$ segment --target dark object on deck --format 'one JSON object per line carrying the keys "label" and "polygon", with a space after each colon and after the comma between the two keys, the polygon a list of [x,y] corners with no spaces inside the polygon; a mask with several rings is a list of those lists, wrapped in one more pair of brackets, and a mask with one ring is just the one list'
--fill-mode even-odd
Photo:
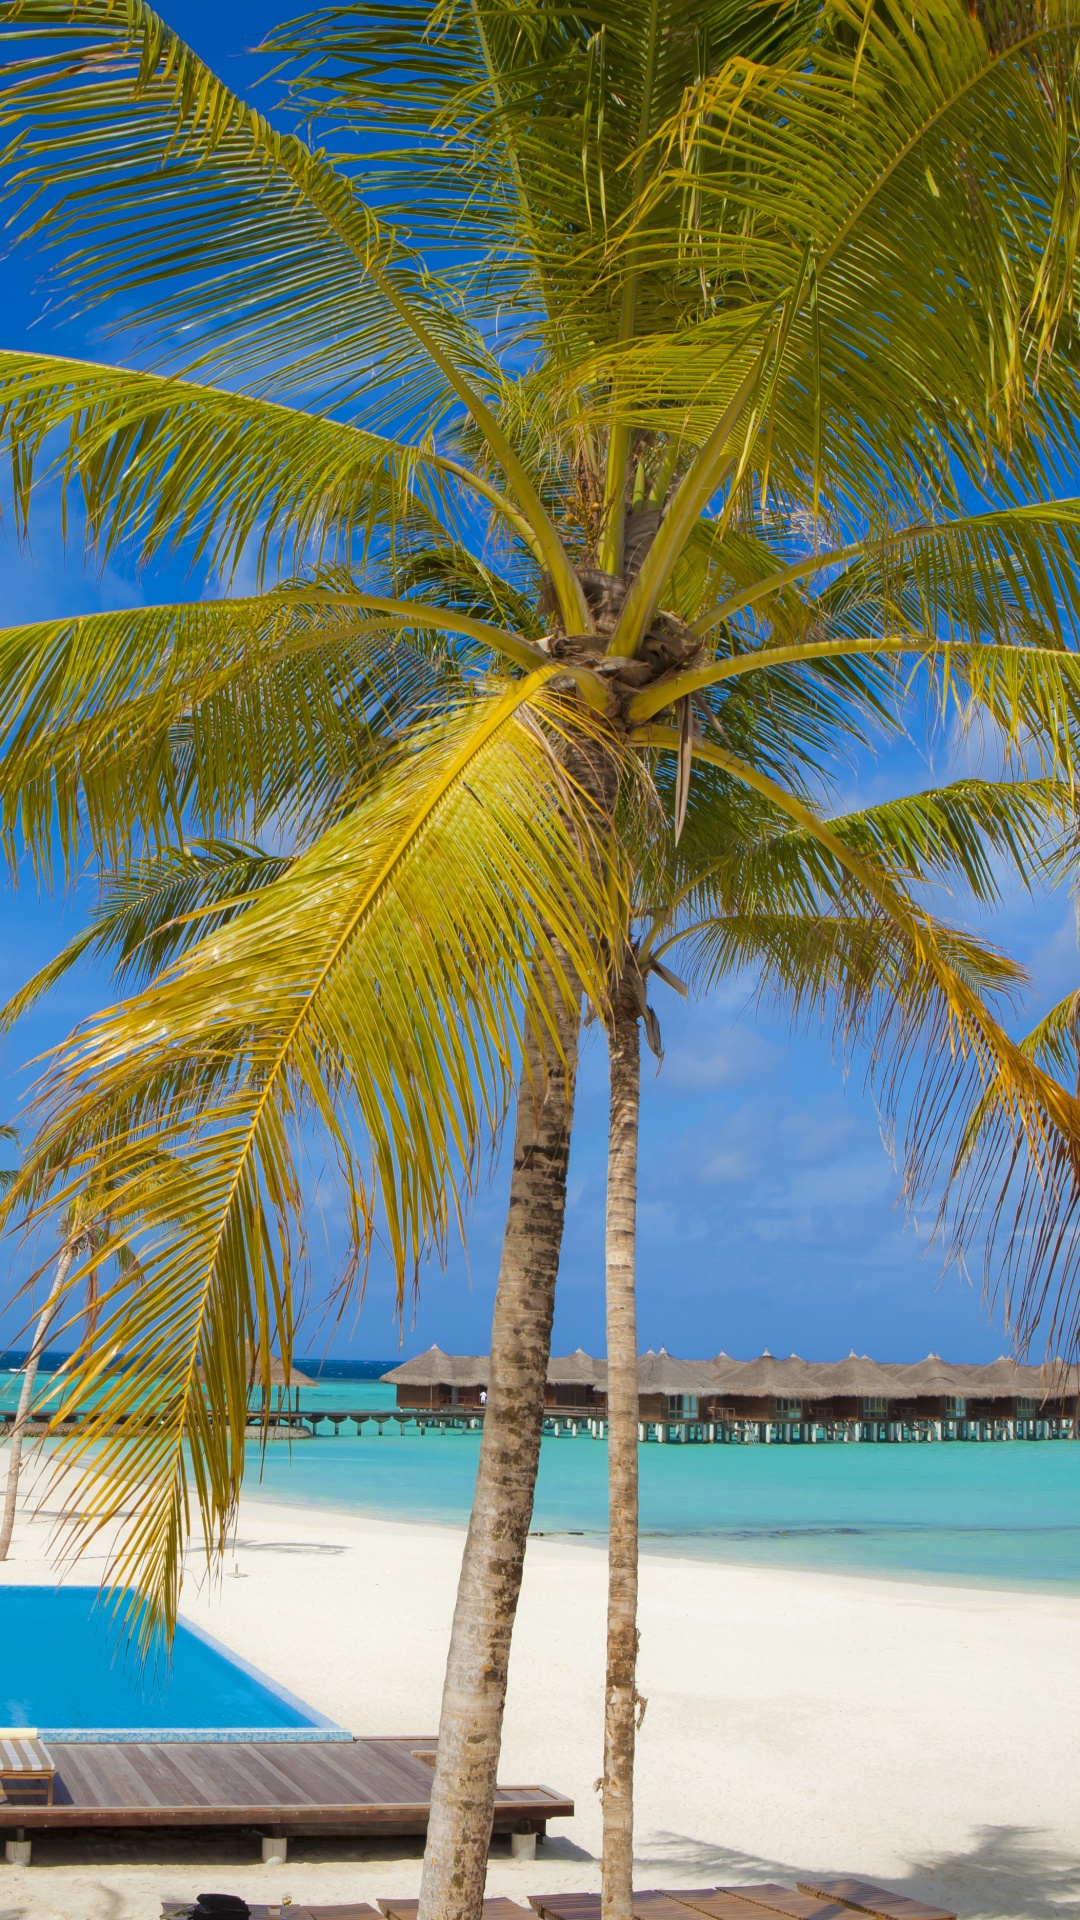
{"label": "dark object on deck", "polygon": [[248,1920],[250,1909],[247,1902],[237,1895],[228,1893],[199,1893],[196,1902],[196,1914],[204,1913],[237,1916],[237,1920]]}
{"label": "dark object on deck", "polygon": [[[279,1903],[253,1904],[244,1909],[252,1920],[299,1920],[380,1920],[377,1910],[365,1902],[342,1905],[305,1905],[294,1902],[283,1908]],[[167,1901],[162,1901],[162,1920],[189,1920],[198,1911],[189,1904]]]}
{"label": "dark object on deck", "polygon": [[50,1751],[35,1736],[10,1734],[0,1737],[0,1806],[7,1805],[21,1807],[52,1804],[56,1767]]}
{"label": "dark object on deck", "polygon": [[821,1895],[855,1912],[874,1916],[876,1920],[956,1920],[955,1914],[882,1888],[856,1877],[842,1876],[824,1876],[797,1882],[801,1891]]}
{"label": "dark object on deck", "polygon": [[[876,1920],[958,1920],[954,1913],[918,1902],[857,1879],[830,1877],[812,1882],[800,1881],[797,1893],[771,1882],[733,1888],[649,1890],[633,1893],[633,1920],[690,1920],[693,1914],[718,1920],[764,1920],[764,1913],[783,1914],[790,1920],[836,1920],[836,1916],[853,1911]],[[530,1904],[542,1920],[601,1920],[601,1899],[598,1893],[530,1895]],[[400,1920],[413,1920],[416,1902],[410,1915],[400,1914]],[[508,1916],[492,1916],[492,1920],[511,1920]]]}
{"label": "dark object on deck", "polygon": [[[53,1803],[32,1808],[0,1802],[0,1835],[22,1826],[30,1834],[57,1828],[257,1827],[278,1834],[424,1834],[429,1817],[432,1769],[414,1753],[435,1747],[435,1737],[407,1739],[279,1742],[56,1744],[51,1751],[56,1773]],[[494,1820],[495,1833],[545,1832],[548,1818],[573,1816],[573,1801],[545,1786],[498,1787]]]}

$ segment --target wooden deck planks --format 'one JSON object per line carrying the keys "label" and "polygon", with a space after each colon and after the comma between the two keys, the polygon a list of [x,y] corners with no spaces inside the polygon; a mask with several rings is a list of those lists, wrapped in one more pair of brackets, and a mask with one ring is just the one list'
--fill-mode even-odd
{"label": "wooden deck planks", "polygon": [[[708,1914],[719,1920],[760,1920],[760,1908],[714,1889],[692,1890],[636,1890],[633,1895],[633,1920],[693,1920],[694,1912]],[[541,1896],[530,1896],[530,1903],[543,1920],[601,1920],[601,1899],[599,1894],[553,1894]]]}
{"label": "wooden deck planks", "polygon": [[[676,1893],[658,1890],[647,1890],[633,1894],[633,1906],[634,1920],[692,1920],[692,1910]],[[752,1920],[754,1909],[748,1908],[743,1920]]]}
{"label": "wooden deck planks", "polygon": [[289,1920],[381,1920],[377,1909],[365,1902],[342,1905],[322,1905],[298,1904],[294,1902],[286,1909],[282,1910],[279,1905],[249,1904],[249,1920],[270,1920],[271,1912],[276,1916],[286,1914]]}
{"label": "wooden deck planks", "polygon": [[[34,1827],[271,1825],[336,1826],[356,1831],[425,1831],[429,1810],[433,1769],[423,1760],[414,1758],[406,1742],[358,1740],[350,1742],[120,1743],[57,1745],[53,1750],[57,1773],[53,1807],[0,1805],[0,1832],[17,1825]],[[497,1789],[496,1824],[499,1831],[525,1823],[537,1828],[552,1817],[573,1815],[573,1802],[548,1788],[531,1784]]]}
{"label": "wooden deck planks", "polygon": [[718,1889],[718,1892],[731,1894],[769,1912],[786,1916],[786,1920],[845,1920],[845,1910],[839,1903],[800,1891],[793,1891],[776,1883],[762,1883],[757,1885]]}
{"label": "wooden deck planks", "polygon": [[565,1893],[539,1896],[533,1895],[529,1896],[530,1905],[542,1920],[600,1920],[601,1910],[601,1896],[597,1893]]}
{"label": "wooden deck planks", "polygon": [[[815,1882],[800,1881],[797,1893],[773,1882],[732,1888],[648,1890],[633,1892],[633,1920],[691,1920],[694,1914],[715,1920],[765,1920],[765,1915],[787,1916],[787,1920],[840,1920],[854,1912],[873,1920],[957,1920],[956,1914],[917,1902],[857,1879],[830,1877]],[[541,1920],[601,1920],[601,1898],[597,1893],[563,1893],[530,1896],[530,1904]],[[395,1915],[395,1920],[415,1920],[415,1902],[409,1914]]]}
{"label": "wooden deck planks", "polygon": [[929,1905],[855,1877],[847,1876],[824,1876],[819,1879],[800,1880],[798,1884],[801,1891],[826,1897],[851,1910],[875,1916],[875,1920],[957,1920],[954,1912]]}
{"label": "wooden deck planks", "polygon": [[[484,1899],[482,1910],[483,1920],[531,1920],[531,1909],[505,1896],[492,1896]],[[395,1897],[378,1898],[378,1905],[383,1916],[388,1920],[415,1920],[419,1910],[419,1899]]]}
{"label": "wooden deck planks", "polygon": [[699,1915],[709,1916],[709,1920],[761,1920],[761,1909],[759,1905],[743,1897],[742,1893],[725,1888],[699,1890],[681,1889],[669,1889],[670,1897],[686,1908],[691,1909]]}

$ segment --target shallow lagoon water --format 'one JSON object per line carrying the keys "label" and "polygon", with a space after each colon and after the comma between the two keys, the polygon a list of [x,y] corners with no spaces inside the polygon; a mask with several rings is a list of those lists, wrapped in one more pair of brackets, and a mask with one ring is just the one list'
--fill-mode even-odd
{"label": "shallow lagoon water", "polygon": [[[994,1585],[1080,1589],[1080,1444],[1061,1442],[787,1445],[645,1445],[640,1448],[642,1544],[645,1551],[773,1566]],[[406,1519],[462,1524],[467,1520],[479,1446],[478,1433],[425,1434],[388,1425],[384,1434],[318,1439],[269,1447],[261,1468],[253,1461],[247,1483],[253,1495],[308,1507],[341,1508]],[[607,1447],[589,1437],[544,1438],[533,1526],[537,1532],[605,1542]]]}
{"label": "shallow lagoon water", "polygon": [[[730,1446],[647,1444],[640,1449],[642,1543],[644,1551],[815,1571],[1063,1591],[1080,1589],[1080,1443],[1048,1442]],[[468,1520],[480,1434],[427,1432],[389,1422],[380,1438],[373,1427],[269,1446],[262,1464],[253,1455],[245,1485],[250,1495],[289,1504],[456,1525]],[[566,1436],[543,1440],[533,1530],[603,1546],[606,1536],[606,1443]],[[303,1407],[387,1409],[395,1403],[393,1389],[378,1382],[346,1380],[302,1388]],[[18,1377],[0,1375],[0,1406],[15,1403]]]}

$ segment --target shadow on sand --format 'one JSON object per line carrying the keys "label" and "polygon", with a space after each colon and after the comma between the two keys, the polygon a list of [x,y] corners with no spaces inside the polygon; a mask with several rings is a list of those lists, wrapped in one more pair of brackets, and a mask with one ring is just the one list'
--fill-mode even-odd
{"label": "shadow on sand", "polygon": [[[960,1915],[995,1920],[1080,1920],[1080,1853],[1067,1853],[1047,1844],[1041,1829],[1026,1827],[987,1827],[977,1829],[969,1851],[932,1854],[910,1862],[904,1877],[880,1875],[860,1864],[857,1874],[937,1906],[954,1908]],[[834,1874],[857,1870],[843,1860],[791,1862],[712,1845],[677,1834],[658,1832],[641,1841],[634,1876],[638,1886],[736,1884],[769,1878],[791,1886],[813,1869]]]}

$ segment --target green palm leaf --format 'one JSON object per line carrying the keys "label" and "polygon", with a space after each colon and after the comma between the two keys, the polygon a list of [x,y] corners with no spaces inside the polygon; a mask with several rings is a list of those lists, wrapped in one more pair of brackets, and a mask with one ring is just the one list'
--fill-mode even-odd
{"label": "green palm leaf", "polygon": [[30,978],[0,1011],[0,1033],[11,1027],[31,1006],[86,957],[113,957],[117,978],[148,978],[174,956],[242,911],[254,893],[282,878],[291,864],[291,856],[269,853],[254,844],[219,842],[192,843],[166,849],[106,878],[100,904],[86,928]]}
{"label": "green palm leaf", "polygon": [[434,451],[260,398],[174,378],[43,355],[0,353],[0,427],[10,443],[16,485],[16,510],[24,527],[37,466],[53,432],[68,432],[68,452],[52,460],[68,487],[77,483],[93,540],[105,555],[124,541],[144,559],[181,548],[228,576],[253,544],[260,570],[272,556],[292,563],[363,554],[373,541],[381,549],[388,525],[416,534],[453,533],[462,524],[462,496],[485,500],[509,525],[520,519],[482,476]]}
{"label": "green palm leaf", "polygon": [[[207,1549],[220,1548],[238,1493],[244,1452],[247,1346],[289,1342],[302,1199],[296,1128],[320,1136],[339,1171],[356,1261],[363,1261],[377,1221],[403,1287],[428,1249],[439,1248],[477,1172],[479,1148],[504,1111],[522,1016],[546,1023],[555,996],[604,990],[599,961],[614,905],[602,872],[582,865],[579,848],[602,826],[557,764],[559,708],[539,699],[542,675],[436,726],[353,810],[212,937],[175,959],[161,979],[62,1049],[45,1097],[58,1103],[7,1202],[36,1211],[72,1202],[88,1181],[107,1182],[115,1235],[139,1234],[140,1284],[102,1294],[96,1338],[70,1362],[65,1403],[88,1413],[77,1439],[62,1442],[59,1459],[78,1462],[95,1483],[95,1527],[127,1508],[136,1514],[119,1547],[113,1576],[153,1597],[146,1628],[174,1618],[184,1529],[184,1444],[189,1450]],[[126,1436],[114,1426],[138,1379],[146,1422]]]}
{"label": "green palm leaf", "polygon": [[[281,814],[341,803],[397,744],[398,731],[413,715],[443,704],[448,686],[446,654],[423,643],[446,632],[481,639],[530,665],[545,660],[535,646],[458,610],[316,583],[246,599],[154,607],[51,621],[0,632],[0,747],[5,759],[2,827],[13,860],[27,849],[46,871],[56,846],[73,866],[84,843],[115,861],[138,833],[174,840],[188,817],[205,838]],[[460,694],[461,668],[454,663],[450,679]]]}

